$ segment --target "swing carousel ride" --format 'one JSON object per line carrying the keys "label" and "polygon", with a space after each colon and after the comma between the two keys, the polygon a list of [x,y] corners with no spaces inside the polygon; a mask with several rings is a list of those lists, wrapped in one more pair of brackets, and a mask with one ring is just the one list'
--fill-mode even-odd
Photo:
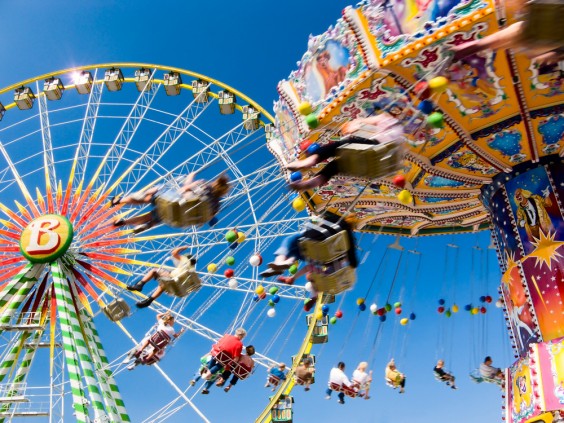
{"label": "swing carousel ride", "polygon": [[[169,313],[188,336],[200,337],[210,343],[246,324],[249,334],[261,315],[268,314],[273,340],[297,320],[307,287],[266,281],[259,277],[261,254],[287,235],[295,234],[307,218],[298,214],[306,204],[310,211],[345,216],[353,211],[358,231],[413,236],[491,230],[503,274],[501,289],[510,333],[520,358],[506,373],[507,422],[546,421],[564,404],[563,336],[561,292],[562,194],[564,183],[560,157],[564,127],[562,71],[557,65],[542,73],[527,57],[507,50],[480,53],[458,62],[451,61],[451,47],[494,32],[519,18],[509,5],[482,0],[414,2],[374,0],[345,9],[340,20],[324,34],[310,38],[307,51],[295,72],[279,84],[280,99],[275,105],[275,118],[244,94],[214,79],[181,69],[147,64],[117,63],[68,69],[26,80],[0,90],[0,184],[2,219],[0,234],[2,359],[0,367],[1,419],[42,415],[50,421],[69,421],[63,400],[68,395],[76,421],[163,421],[187,405],[204,421],[209,421],[175,374],[171,376],[159,362],[152,364],[177,399],[136,420],[129,415],[116,382],[126,367],[122,360],[143,334],[127,328],[134,302],[146,299],[145,293],[126,289],[152,270],[174,270],[169,260],[172,249],[185,246],[197,263],[191,278],[148,306],[155,313]],[[289,176],[282,168],[314,143],[323,144],[337,138],[343,122],[387,111],[402,123],[409,145],[398,174],[378,179],[337,175],[326,185],[295,197],[285,189]],[[187,175],[194,171],[209,182],[225,172],[231,180],[231,190],[221,199],[221,211],[214,218],[183,224],[174,213],[146,231],[113,223],[151,210],[151,203],[138,208],[114,203],[113,198],[153,188],[180,190]],[[312,344],[326,341],[327,316],[322,307],[332,296],[319,294],[290,371],[311,354]],[[256,421],[292,421],[292,389],[297,380],[289,374]],[[272,342],[257,341],[256,365],[270,369],[278,361],[270,357]],[[96,328],[109,326],[131,341],[127,347],[104,344],[105,335]],[[236,297],[240,307],[227,310],[216,307],[227,296]],[[350,278],[336,293],[351,286]]]}

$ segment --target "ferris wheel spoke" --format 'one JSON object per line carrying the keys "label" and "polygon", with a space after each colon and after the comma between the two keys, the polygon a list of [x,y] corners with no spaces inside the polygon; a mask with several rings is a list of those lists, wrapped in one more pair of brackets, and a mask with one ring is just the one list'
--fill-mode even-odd
{"label": "ferris wheel spoke", "polygon": [[181,112],[175,118],[144,153],[141,157],[134,162],[118,179],[116,183],[112,186],[112,190],[119,182],[124,192],[130,192],[136,184],[146,176],[150,170],[153,163],[159,161],[168,151],[188,130],[193,124],[205,111],[211,105],[212,101],[201,103],[195,99]]}
{"label": "ferris wheel spoke", "polygon": [[[43,146],[43,158],[45,177],[46,191],[48,202],[48,209],[49,213],[54,213],[54,206],[53,202],[52,189],[56,189],[57,185],[57,180],[53,152],[49,114],[46,95],[39,94],[37,103],[38,103],[41,131]],[[38,93],[41,93],[39,85],[39,81],[36,81],[36,89]]]}

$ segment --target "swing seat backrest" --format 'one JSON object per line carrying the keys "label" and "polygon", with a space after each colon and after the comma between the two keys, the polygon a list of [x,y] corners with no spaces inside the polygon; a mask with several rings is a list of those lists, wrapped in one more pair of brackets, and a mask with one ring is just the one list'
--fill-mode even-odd
{"label": "swing seat backrest", "polygon": [[185,297],[190,293],[198,290],[201,286],[201,281],[197,273],[191,270],[187,269],[176,277],[171,279],[160,279],[159,284],[166,293],[178,297]]}
{"label": "swing seat backrest", "polygon": [[388,378],[385,378],[386,385],[393,388],[394,389],[396,389],[399,385],[398,383]]}
{"label": "swing seat backrest", "polygon": [[234,363],[234,366],[232,370],[232,373],[237,376],[240,380],[244,380],[245,379],[252,373],[252,369],[249,368],[240,364],[241,363]]}
{"label": "swing seat backrest", "polygon": [[197,195],[186,197],[181,196],[176,190],[170,190],[158,196],[155,202],[156,212],[160,220],[169,226],[182,228],[194,225],[202,225],[209,221],[213,216],[211,203],[206,195]]}
{"label": "swing seat backrest", "polygon": [[529,47],[533,47],[555,49],[560,47],[564,47],[564,25],[562,25],[562,18],[564,15],[564,5],[561,1],[547,0],[533,0],[527,4],[527,9],[528,13],[524,23],[523,38]]}
{"label": "swing seat backrest", "polygon": [[405,154],[404,141],[398,141],[385,144],[376,145],[358,144],[351,143],[343,145],[337,149],[337,156],[339,173],[348,176],[371,180],[381,178],[392,175],[402,168],[402,162]]}
{"label": "swing seat backrest", "polygon": [[356,280],[356,270],[348,266],[330,274],[319,273],[313,270],[310,274],[310,278],[317,291],[335,295],[352,288]]}
{"label": "swing seat backrest", "polygon": [[131,313],[130,307],[128,305],[122,298],[115,298],[112,302],[108,303],[105,307],[102,308],[103,313],[112,321],[115,322],[119,321],[124,318],[129,316]]}
{"label": "swing seat backrest", "polygon": [[150,345],[154,348],[158,350],[162,350],[163,349],[170,343],[172,339],[171,338],[166,332],[162,331],[157,331],[150,337],[149,341]]}
{"label": "swing seat backrest", "polygon": [[324,240],[320,241],[310,239],[302,238],[299,243],[300,253],[309,261],[324,263],[332,262],[343,256],[345,256],[351,247],[347,233],[345,230],[341,230],[340,232],[330,236]]}

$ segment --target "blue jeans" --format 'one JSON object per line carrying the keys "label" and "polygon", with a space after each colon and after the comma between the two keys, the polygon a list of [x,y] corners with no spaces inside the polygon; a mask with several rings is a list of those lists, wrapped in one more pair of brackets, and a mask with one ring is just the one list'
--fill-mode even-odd
{"label": "blue jeans", "polygon": [[303,259],[300,254],[299,247],[299,239],[303,236],[303,232],[302,232],[289,236],[283,239],[279,247],[275,252],[275,255],[282,255],[288,258],[293,257],[300,260],[304,260]]}
{"label": "blue jeans", "polygon": [[[343,402],[344,402],[344,400],[345,394],[343,392],[339,392],[338,395],[339,400]],[[326,392],[327,396],[331,396],[332,392],[333,392],[332,389],[328,388],[327,388]]]}

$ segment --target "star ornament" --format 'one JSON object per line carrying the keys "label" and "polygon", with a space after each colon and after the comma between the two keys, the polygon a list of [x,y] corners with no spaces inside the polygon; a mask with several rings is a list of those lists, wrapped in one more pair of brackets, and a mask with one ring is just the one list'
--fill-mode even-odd
{"label": "star ornament", "polygon": [[531,243],[536,249],[528,256],[536,258],[535,266],[539,266],[543,263],[548,266],[551,271],[552,269],[552,264],[553,260],[556,261],[563,256],[557,251],[560,246],[564,245],[564,242],[555,241],[556,232],[551,235],[550,230],[547,236],[540,230],[540,237],[534,239]]}

